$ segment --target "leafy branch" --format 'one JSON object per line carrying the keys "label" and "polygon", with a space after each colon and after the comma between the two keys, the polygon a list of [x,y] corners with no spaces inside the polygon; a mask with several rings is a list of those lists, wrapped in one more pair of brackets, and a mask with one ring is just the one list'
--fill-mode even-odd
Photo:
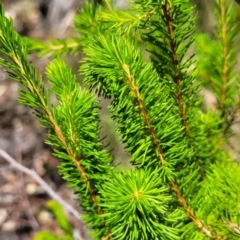
{"label": "leafy branch", "polygon": [[[173,128],[178,130],[178,135],[180,135],[181,129],[173,115],[171,109],[171,104],[168,110],[164,109],[165,116],[157,121],[163,132],[161,133],[155,122],[150,122],[150,116],[154,116],[154,112],[157,108],[155,106],[160,110],[168,105],[166,98],[170,99],[165,91],[165,99],[149,99],[148,96],[149,91],[154,92],[154,95],[161,97],[160,91],[164,91],[158,81],[158,77],[150,63],[143,63],[142,58],[132,43],[127,41],[122,40],[116,36],[112,36],[111,43],[104,36],[100,36],[85,52],[88,56],[82,68],[82,72],[86,78],[86,83],[91,84],[90,89],[98,85],[98,91],[100,95],[107,96],[110,94],[115,98],[112,103],[110,108],[115,117],[118,119],[119,131],[122,135],[123,142],[127,147],[133,158],[131,161],[135,165],[138,158],[139,167],[144,169],[149,168],[155,169],[158,168],[162,177],[171,187],[177,197],[179,202],[184,208],[189,217],[199,228],[207,236],[212,237],[212,235],[206,226],[201,223],[190,209],[186,201],[180,192],[174,180],[175,177],[172,168],[176,163],[178,157],[179,146],[176,140],[166,146],[167,133],[162,121],[169,122]],[[125,55],[129,52],[134,53],[132,61],[127,55],[119,56],[117,53],[125,46]],[[128,122],[125,121],[126,117],[125,115],[131,107],[133,111],[132,116],[128,114]],[[136,133],[136,126],[143,126],[143,132],[141,133],[139,127]],[[172,150],[171,156],[177,158],[172,159],[167,158]],[[138,111],[142,118],[135,118]],[[138,144],[137,140],[140,132],[141,139]],[[119,85],[113,86],[115,81],[119,81]],[[196,178],[196,171],[190,174]],[[142,82],[141,79],[148,79],[148,82]],[[165,146],[163,151],[161,147],[160,143]],[[180,155],[186,156],[182,150]],[[127,133],[123,129],[129,129]],[[162,156],[165,151],[166,157]],[[136,139],[134,144],[132,139]],[[172,135],[174,130],[171,130]]]}
{"label": "leafy branch", "polygon": [[[42,78],[27,59],[27,41],[21,38],[13,31],[11,21],[6,19],[2,7],[0,14],[0,35],[1,51],[7,59],[0,58],[0,63],[8,70],[9,76],[23,84],[20,97],[20,101],[34,110],[42,125],[49,130],[47,143],[55,147],[54,155],[60,159],[59,172],[75,191],[81,201],[81,205],[86,212],[84,219],[93,232],[94,239],[132,240],[143,239],[178,240],[182,239],[205,240],[209,239],[218,240],[229,239],[234,240],[239,238],[239,185],[240,167],[226,150],[229,136],[228,131],[234,121],[239,105],[230,101],[237,98],[239,83],[234,68],[236,57],[235,53],[231,48],[235,43],[235,21],[228,14],[234,12],[234,8],[226,8],[228,0],[217,0],[216,13],[218,17],[217,35],[220,40],[210,44],[210,39],[201,35],[196,40],[206,49],[199,54],[191,55],[187,53],[195,40],[195,17],[192,14],[193,9],[187,0],[135,1],[131,12],[115,11],[113,6],[107,0],[96,8],[93,3],[86,3],[83,8],[76,17],[75,27],[80,36],[69,40],[52,41],[49,46],[32,40],[31,50],[43,54],[51,53],[53,58],[57,58],[66,53],[76,53],[81,49],[86,56],[81,62],[80,73],[84,79],[84,88],[80,87],[71,70],[62,59],[54,59],[46,69],[46,76],[51,85],[49,89],[45,87]],[[99,96],[110,99],[109,109],[112,119],[116,121],[116,131],[130,157],[131,170],[127,170],[114,166],[112,157],[99,138],[100,129],[99,112],[99,103],[91,93],[94,89]],[[206,86],[212,89],[218,101],[217,111],[204,108],[200,90]],[[59,102],[52,106],[49,99],[50,94],[54,94]],[[209,59],[206,64],[196,60],[202,55]],[[222,50],[219,58],[214,62],[216,52]],[[200,78],[199,72],[204,73],[205,80]],[[147,50],[151,57],[145,61]],[[140,47],[136,38],[142,39]],[[230,35],[226,34],[229,29]]]}
{"label": "leafy branch", "polygon": [[35,39],[27,39],[28,43],[28,49],[29,53],[33,52],[37,52],[38,53],[38,57],[41,57],[50,53],[52,58],[56,58],[61,56],[65,54],[69,54],[73,55],[78,53],[81,47],[81,39],[79,38],[69,38],[71,39],[63,40],[53,40],[49,43],[44,43]]}
{"label": "leafy branch", "polygon": [[[238,26],[239,14],[237,10],[238,6],[225,0],[216,0],[215,14],[217,18],[217,28],[215,32],[216,39],[212,40],[207,36],[203,34],[199,35],[196,43],[198,48],[201,49],[199,56],[202,60],[199,61],[199,66],[198,70],[200,75],[204,81],[206,87],[210,89],[215,95],[217,102],[216,107],[219,111],[224,122],[218,126],[222,129],[223,134],[231,134],[231,126],[235,123],[230,119],[234,119],[238,113],[239,99],[238,87],[239,83],[239,77],[236,71],[237,56],[236,54],[238,43]],[[216,60],[215,53],[219,52],[219,56]],[[206,62],[208,62],[208,66],[206,66]]]}

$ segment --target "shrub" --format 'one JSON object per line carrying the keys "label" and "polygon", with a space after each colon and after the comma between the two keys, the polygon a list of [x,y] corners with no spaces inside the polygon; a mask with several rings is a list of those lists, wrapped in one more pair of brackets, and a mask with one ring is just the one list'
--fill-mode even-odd
{"label": "shrub", "polygon": [[[239,91],[239,76],[236,71],[237,51],[239,36],[239,6],[230,0],[216,0],[215,8],[216,22],[215,38],[211,39],[205,34],[196,34],[194,8],[188,4],[188,0],[135,0],[128,12],[117,10],[106,0],[103,4],[96,7],[93,3],[86,3],[76,17],[75,28],[79,36],[64,40],[54,40],[48,44],[20,37],[13,29],[11,20],[5,17],[2,3],[0,13],[0,33],[1,53],[6,56],[0,60],[12,79],[21,83],[19,101],[32,109],[39,119],[40,123],[48,132],[48,143],[55,148],[54,154],[60,159],[59,172],[79,198],[79,203],[85,211],[84,220],[92,232],[93,239],[141,240],[158,239],[171,240],[240,239],[240,167],[229,149],[229,138],[234,134],[231,127],[236,121],[240,106]],[[109,107],[112,117],[116,122],[116,131],[130,156],[131,169],[124,169],[114,164],[114,157],[106,149],[99,136],[101,128],[99,118],[100,111],[99,102],[92,92],[94,89],[98,95],[111,100]],[[30,52],[37,52],[41,55],[50,54],[53,60],[46,69],[46,75],[51,87],[47,89],[41,76],[33,65],[26,59]],[[70,68],[60,57],[65,54],[75,54],[82,50],[85,56],[80,65],[80,74],[83,78],[83,86],[79,85]],[[203,104],[203,98],[200,90],[207,87],[216,97],[216,105],[212,110]],[[58,100],[58,104],[52,105],[49,99],[50,94],[54,94]],[[189,49],[195,44],[196,54],[191,55]]]}

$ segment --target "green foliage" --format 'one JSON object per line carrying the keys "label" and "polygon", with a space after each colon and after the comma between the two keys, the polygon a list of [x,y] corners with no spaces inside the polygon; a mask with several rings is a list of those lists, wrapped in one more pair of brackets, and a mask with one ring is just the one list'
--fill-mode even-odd
{"label": "green foliage", "polygon": [[114,239],[153,239],[161,237],[161,239],[178,239],[177,234],[177,229],[172,228],[170,227],[166,228],[163,223],[167,220],[166,212],[167,210],[167,202],[169,202],[171,197],[165,195],[168,190],[165,186],[159,186],[159,171],[146,171],[133,169],[127,172],[125,170],[115,173],[113,177],[112,176],[113,181],[110,179],[103,185],[102,190],[103,199],[102,204],[106,221],[111,230]]}
{"label": "green foliage", "polygon": [[53,214],[62,230],[67,234],[72,235],[72,228],[67,218],[67,217],[64,212],[61,205],[57,202],[53,200],[51,200],[47,202],[47,206],[48,208]]}
{"label": "green foliage", "polygon": [[[217,19],[217,28],[215,32],[216,39],[210,39],[210,37],[205,34],[199,34],[196,43],[197,47],[199,50],[198,58],[200,59],[197,70],[199,75],[203,81],[203,84],[213,92],[216,98],[218,108],[223,121],[222,124],[224,127],[224,134],[231,134],[231,126],[236,120],[238,111],[240,107],[240,103],[239,94],[237,94],[236,89],[239,89],[240,78],[236,71],[237,52],[239,44],[239,26],[240,16],[239,11],[234,10],[237,6],[228,1],[217,1],[215,12]],[[218,54],[216,59],[216,53]]]}
{"label": "green foliage", "polygon": [[33,239],[34,240],[71,240],[73,239],[71,235],[58,236],[57,236],[51,232],[49,231],[40,231],[42,232],[38,232],[37,235],[36,233]]}
{"label": "green foliage", "polygon": [[[5,67],[12,79],[21,83],[23,87],[20,91],[20,102],[33,109],[41,124],[48,132],[48,143],[55,148],[54,155],[60,159],[59,170],[62,176],[74,190],[85,213],[84,219],[89,228],[93,230],[92,237],[96,239],[165,240],[207,240],[240,239],[240,166],[228,150],[228,141],[239,112],[239,77],[236,70],[238,41],[240,36],[239,29],[239,7],[229,0],[216,0],[215,8],[216,26],[214,40],[203,34],[196,34],[195,25],[196,18],[188,0],[134,0],[128,13],[116,9],[106,0],[100,5],[96,6],[92,3],[86,3],[76,16],[75,28],[79,36],[64,40],[52,40],[49,44],[22,38],[13,30],[11,21],[5,17],[2,4],[0,14],[0,51],[5,57],[0,59],[1,65]],[[100,111],[99,103],[92,91],[96,91],[99,96],[110,99],[109,110],[116,123],[116,131],[130,157],[131,170],[120,170],[114,165],[111,153],[107,151],[100,138]],[[51,87],[47,89],[39,73],[27,59],[27,55],[32,52],[36,52],[42,56],[48,53],[54,59],[46,69],[46,75]],[[80,74],[84,78],[83,87],[79,85],[70,68],[59,57],[65,54],[74,54],[81,51],[86,55],[81,61]],[[71,235],[71,227],[59,206],[54,203],[49,205],[61,227],[67,234]],[[217,103],[213,110],[206,108],[200,91],[207,87],[215,96]],[[35,239],[59,239],[51,233],[41,231]],[[50,104],[50,94],[57,98],[57,105]],[[193,46],[197,47],[197,53],[192,55]]]}
{"label": "green foliage", "polygon": [[[240,169],[240,165],[234,162],[227,162],[219,166],[213,166],[207,177],[204,185],[202,189],[198,193],[192,203],[195,207],[196,211],[196,215],[201,219],[208,225],[209,225],[212,232],[218,232],[220,239],[224,239],[226,235],[230,240],[239,239],[240,206],[239,202],[240,200],[240,196],[239,192],[240,188],[239,180],[240,182],[240,177],[239,173]],[[213,180],[216,184],[212,185]],[[221,220],[219,223],[219,218]],[[234,229],[235,233],[232,231]],[[215,204],[220,203],[222,204]]]}
{"label": "green foliage", "polygon": [[71,240],[74,239],[70,236],[63,236],[59,237],[48,231],[42,231],[40,232],[35,235],[33,240]]}
{"label": "green foliage", "polygon": [[59,238],[54,234],[48,231],[40,231],[42,232],[38,232],[34,237],[34,240],[59,240]]}
{"label": "green foliage", "polygon": [[46,44],[38,40],[34,39],[28,39],[28,49],[29,53],[34,52],[38,52],[38,56],[41,57],[47,54],[50,54],[52,58],[56,58],[61,56],[67,53],[73,55],[79,52],[81,47],[81,39],[80,39],[76,37],[75,38],[71,38],[66,40],[52,40],[50,43]]}
{"label": "green foliage", "polygon": [[61,205],[57,202],[53,200],[49,200],[46,205],[47,205],[47,207],[53,214],[56,220],[60,227],[63,231],[63,236],[57,236],[51,232],[47,231],[41,231],[36,234],[35,233],[34,240],[71,240],[73,235],[73,233],[71,225],[68,219],[63,210]]}

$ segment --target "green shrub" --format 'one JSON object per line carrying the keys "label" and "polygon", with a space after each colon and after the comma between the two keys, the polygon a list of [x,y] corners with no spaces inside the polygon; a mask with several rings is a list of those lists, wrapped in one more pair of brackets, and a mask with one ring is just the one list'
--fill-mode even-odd
{"label": "green shrub", "polygon": [[[2,3],[0,13],[0,35],[1,53],[6,56],[0,60],[12,79],[21,83],[23,87],[20,91],[19,101],[34,110],[41,124],[48,132],[48,143],[55,148],[54,154],[60,159],[59,172],[79,198],[79,203],[85,211],[84,220],[92,232],[93,239],[141,240],[158,239],[170,240],[181,239],[185,240],[226,239],[232,240],[240,238],[240,167],[228,149],[228,139],[234,134],[230,128],[237,120],[240,105],[239,92],[239,76],[236,71],[237,51],[239,36],[239,7],[236,2],[225,0],[216,0],[215,9],[216,20],[215,39],[202,34],[196,34],[194,8],[188,4],[188,0],[135,0],[128,12],[115,10],[107,0],[101,5],[97,6],[88,2],[76,16],[75,27],[80,36],[65,40],[55,40],[45,44],[36,40],[24,39],[13,30],[11,21],[5,17]],[[116,131],[130,156],[131,169],[122,169],[115,165],[111,152],[107,151],[99,136],[100,128],[100,107],[93,90],[99,95],[111,100],[109,107],[112,117],[116,122]],[[37,52],[41,55],[51,54],[53,60],[45,71],[51,87],[46,89],[42,77],[26,57],[32,52]],[[82,51],[86,55],[80,63],[80,74],[83,78],[84,84],[80,87],[70,68],[60,57],[65,54],[74,54]],[[201,90],[208,87],[216,98],[215,108],[211,110],[204,105]],[[49,99],[50,94],[54,94],[58,100],[58,104],[52,105]],[[189,53],[195,43],[196,54]]]}

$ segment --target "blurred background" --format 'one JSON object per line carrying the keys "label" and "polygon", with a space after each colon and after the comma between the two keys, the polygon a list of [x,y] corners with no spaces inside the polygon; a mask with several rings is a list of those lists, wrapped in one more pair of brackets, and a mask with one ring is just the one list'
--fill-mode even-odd
{"label": "blurred background", "polygon": [[[18,84],[9,79],[0,66],[0,148],[7,152],[20,163],[35,170],[60,196],[75,208],[80,211],[77,205],[72,191],[67,188],[65,183],[58,174],[57,170],[58,160],[51,155],[52,149],[43,142],[46,136],[45,131],[40,127],[36,118],[29,109],[19,104],[17,100],[18,94]],[[35,183],[33,179],[11,168],[6,161],[0,158],[0,240],[29,240],[33,238],[34,233],[43,230],[50,230],[61,235],[61,230],[53,215],[46,206],[49,197],[39,185]],[[82,5],[82,0],[2,0],[5,7],[6,14],[13,19],[14,27],[21,35],[39,39],[44,41],[54,38],[66,38],[74,34],[73,27],[73,19],[76,12]],[[117,163],[128,158],[114,132],[114,125],[111,121],[106,106],[106,102],[102,101],[103,111],[101,116],[103,123],[103,135],[108,134],[107,142],[111,142],[111,147],[114,147],[114,153]],[[192,3],[197,5],[197,9],[199,12],[199,18],[197,22],[197,28],[201,31],[209,33],[211,36],[214,27],[213,6],[214,0],[192,0]],[[78,220],[71,216],[68,216],[77,237],[83,240],[87,239],[85,227]],[[39,59],[31,55],[30,60],[34,62],[35,66],[39,68],[41,73],[44,73],[44,69],[50,60],[46,57]],[[65,59],[72,67],[76,74],[79,67],[79,60],[81,56],[65,57]],[[127,8],[127,0],[117,0],[115,2],[117,7],[122,8]],[[209,98],[211,102],[211,96]]]}

